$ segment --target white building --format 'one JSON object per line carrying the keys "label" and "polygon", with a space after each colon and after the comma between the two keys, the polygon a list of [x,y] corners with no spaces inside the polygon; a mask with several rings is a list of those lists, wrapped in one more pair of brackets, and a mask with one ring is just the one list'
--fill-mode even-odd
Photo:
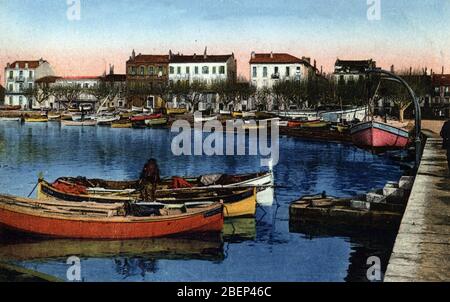
{"label": "white building", "polygon": [[335,82],[342,81],[346,82],[351,81],[357,81],[361,79],[364,79],[366,75],[365,71],[368,69],[372,69],[376,68],[376,63],[373,59],[363,60],[343,60],[337,59],[335,66],[335,70],[333,74]]}
{"label": "white building", "polygon": [[250,62],[250,74],[251,84],[258,89],[266,87],[271,89],[276,82],[286,80],[297,80],[302,81],[307,80],[311,73],[311,72],[315,72],[315,67],[312,66],[309,58],[304,57],[301,59],[286,53],[258,53],[252,52]]}
{"label": "white building", "polygon": [[54,76],[54,71],[48,62],[42,59],[34,61],[16,61],[12,63],[8,63],[5,69],[5,87],[6,91],[5,98],[5,105],[20,106],[24,109],[28,109],[32,108],[37,104],[33,104],[32,100],[27,98],[24,93],[26,89],[30,89],[34,88],[35,80],[47,76]]}
{"label": "white building", "polygon": [[173,83],[179,81],[188,81],[192,83],[196,81],[200,81],[208,85],[212,84],[215,82],[228,80],[235,81],[237,76],[236,60],[234,54],[226,55],[208,55],[206,48],[204,54],[200,55],[195,54],[193,55],[176,55],[171,52],[169,54],[169,81]]}

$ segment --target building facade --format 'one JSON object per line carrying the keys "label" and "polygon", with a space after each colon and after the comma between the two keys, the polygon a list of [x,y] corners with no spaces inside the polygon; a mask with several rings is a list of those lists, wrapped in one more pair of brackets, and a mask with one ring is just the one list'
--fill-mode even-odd
{"label": "building facade", "polygon": [[110,108],[127,108],[126,91],[126,81],[127,77],[126,74],[114,74],[114,66],[110,66],[110,70],[109,74],[105,74],[99,78],[99,83],[107,86],[114,87],[118,89],[118,93],[112,100],[108,100],[107,103],[103,104],[102,109],[106,110]]}
{"label": "building facade", "polygon": [[357,81],[361,79],[364,79],[366,75],[365,71],[368,69],[372,69],[376,68],[376,63],[373,59],[363,60],[343,60],[337,59],[334,70],[333,77],[335,81],[343,81],[347,82],[352,80]]}
{"label": "building facade", "polygon": [[202,82],[207,85],[211,85],[215,82],[224,81],[236,81],[237,75],[237,63],[234,54],[224,55],[211,55],[207,54],[207,48],[204,53],[200,55],[195,54],[193,55],[187,55],[173,54],[170,50],[169,55],[169,82],[174,83],[180,81],[187,81],[192,84],[194,81]]}
{"label": "building facade", "polygon": [[303,57],[302,59],[286,53],[258,53],[252,52],[250,62],[250,83],[258,89],[267,88],[272,88],[274,84],[280,81],[292,80],[301,81],[305,81],[310,77],[311,72],[315,72],[315,67],[311,66],[310,58]]}
{"label": "building facade", "polygon": [[154,105],[159,102],[160,96],[156,93],[160,88],[158,87],[167,86],[169,79],[168,75],[169,67],[169,55],[146,55],[140,54],[136,55],[134,49],[132,54],[126,64],[126,84],[129,89],[136,89],[137,92],[142,88],[149,93],[138,93],[134,96],[127,97],[128,106],[155,108]]}
{"label": "building facade", "polygon": [[433,74],[431,79],[432,87],[432,100],[431,104],[434,110],[433,114],[437,117],[450,117],[450,74],[445,74]]}
{"label": "building facade", "polygon": [[54,76],[55,74],[51,66],[47,61],[40,59],[41,60],[29,61],[16,61],[12,63],[8,63],[5,69],[5,87],[6,91],[5,96],[5,105],[20,106],[24,109],[31,109],[37,106],[33,102],[32,98],[26,96],[26,90],[34,88],[36,79],[48,76]]}

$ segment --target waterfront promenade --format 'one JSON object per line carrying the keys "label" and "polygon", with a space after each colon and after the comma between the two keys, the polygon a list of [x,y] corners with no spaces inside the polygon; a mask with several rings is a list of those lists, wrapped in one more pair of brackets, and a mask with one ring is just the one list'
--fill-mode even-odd
{"label": "waterfront promenade", "polygon": [[450,281],[450,178],[448,178],[446,155],[442,147],[442,139],[429,138],[426,144],[421,163],[393,250],[385,276],[385,282],[424,281]]}

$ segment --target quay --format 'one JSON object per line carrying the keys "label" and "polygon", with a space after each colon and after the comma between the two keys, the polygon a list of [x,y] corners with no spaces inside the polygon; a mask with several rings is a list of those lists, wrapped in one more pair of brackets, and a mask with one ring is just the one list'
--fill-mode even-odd
{"label": "quay", "polygon": [[445,150],[442,149],[442,140],[435,138],[428,139],[424,148],[422,159],[402,221],[384,279],[385,282],[432,281],[445,282],[450,280],[450,181],[448,174]]}

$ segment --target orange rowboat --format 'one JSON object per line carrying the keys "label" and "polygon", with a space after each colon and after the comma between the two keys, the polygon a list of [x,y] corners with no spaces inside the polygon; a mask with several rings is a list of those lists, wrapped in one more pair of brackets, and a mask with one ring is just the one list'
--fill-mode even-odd
{"label": "orange rowboat", "polygon": [[61,238],[96,239],[137,239],[159,237],[185,233],[221,232],[223,225],[223,206],[219,203],[174,209],[158,209],[157,216],[152,215],[147,217],[126,215],[125,204],[101,205],[91,203],[77,204],[65,202],[36,200],[0,195],[0,224],[12,229],[28,233],[45,236]]}

